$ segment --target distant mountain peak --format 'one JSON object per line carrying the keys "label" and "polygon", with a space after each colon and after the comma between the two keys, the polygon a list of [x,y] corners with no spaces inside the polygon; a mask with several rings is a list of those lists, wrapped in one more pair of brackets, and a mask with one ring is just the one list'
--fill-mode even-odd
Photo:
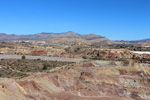
{"label": "distant mountain peak", "polygon": [[69,32],[64,32],[61,34],[68,34],[79,35],[79,34],[72,31],[67,31]]}
{"label": "distant mountain peak", "polygon": [[69,32],[65,32],[68,33],[76,33],[72,31],[67,31]]}
{"label": "distant mountain peak", "polygon": [[61,35],[63,39],[63,37],[68,38],[80,38],[80,34],[70,31],[62,33],[60,33],[60,37]]}

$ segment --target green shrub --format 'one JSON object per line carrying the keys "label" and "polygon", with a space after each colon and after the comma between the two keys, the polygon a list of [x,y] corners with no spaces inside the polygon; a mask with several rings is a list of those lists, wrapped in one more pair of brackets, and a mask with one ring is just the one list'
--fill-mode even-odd
{"label": "green shrub", "polygon": [[47,70],[48,66],[44,64],[43,68],[41,69],[43,70]]}
{"label": "green shrub", "polygon": [[22,78],[30,76],[27,74],[23,74],[25,73],[18,72],[16,76]]}
{"label": "green shrub", "polygon": [[87,57],[86,56],[82,56],[83,59],[87,59]]}
{"label": "green shrub", "polygon": [[26,58],[23,54],[22,59],[26,59]]}
{"label": "green shrub", "polygon": [[37,60],[41,60],[39,57]]}

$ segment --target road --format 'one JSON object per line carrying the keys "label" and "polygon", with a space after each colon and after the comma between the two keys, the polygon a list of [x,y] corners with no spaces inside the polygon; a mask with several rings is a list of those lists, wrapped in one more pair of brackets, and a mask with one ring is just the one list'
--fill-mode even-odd
{"label": "road", "polygon": [[[26,59],[37,59],[46,60],[50,60],[57,61],[55,60],[60,61],[64,61],[77,62],[85,61],[85,59],[69,58],[59,57],[55,57],[41,56],[35,56],[29,55],[25,55]],[[21,59],[22,55],[1,55],[0,53],[0,59]]]}
{"label": "road", "polygon": [[[41,56],[35,56],[29,55],[25,55],[26,57],[26,59],[35,59],[48,60],[57,61],[55,60],[60,61],[76,62],[87,61],[91,60],[89,59],[83,59],[71,58],[59,57],[55,57]],[[0,59],[21,59],[22,57],[22,55],[4,55],[0,54]],[[141,64],[145,65],[150,66],[150,64],[144,63]],[[98,61],[100,61],[99,59]],[[95,61],[96,61],[96,60],[95,59]]]}

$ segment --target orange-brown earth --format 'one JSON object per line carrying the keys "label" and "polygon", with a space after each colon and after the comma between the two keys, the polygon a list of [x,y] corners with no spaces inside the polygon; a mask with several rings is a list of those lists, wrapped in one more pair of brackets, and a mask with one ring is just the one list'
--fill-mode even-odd
{"label": "orange-brown earth", "polygon": [[93,61],[91,62],[81,62],[77,64],[73,65],[69,65],[65,67],[60,68],[56,68],[44,73],[38,73],[34,75],[21,79],[15,79],[1,78],[0,81],[0,99],[3,100],[150,100],[150,68],[149,66],[145,66],[141,64],[133,62],[124,62],[102,61]]}

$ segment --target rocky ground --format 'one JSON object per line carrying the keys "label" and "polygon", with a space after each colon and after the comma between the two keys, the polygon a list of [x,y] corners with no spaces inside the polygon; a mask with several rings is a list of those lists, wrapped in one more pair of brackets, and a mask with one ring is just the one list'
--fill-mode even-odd
{"label": "rocky ground", "polygon": [[102,61],[93,61],[91,62],[82,62],[72,65],[52,69],[47,72],[37,73],[33,75],[20,79],[15,79],[1,78],[0,81],[0,98],[3,100],[150,100],[150,68],[149,66],[145,66],[141,64],[133,62],[126,62]]}

